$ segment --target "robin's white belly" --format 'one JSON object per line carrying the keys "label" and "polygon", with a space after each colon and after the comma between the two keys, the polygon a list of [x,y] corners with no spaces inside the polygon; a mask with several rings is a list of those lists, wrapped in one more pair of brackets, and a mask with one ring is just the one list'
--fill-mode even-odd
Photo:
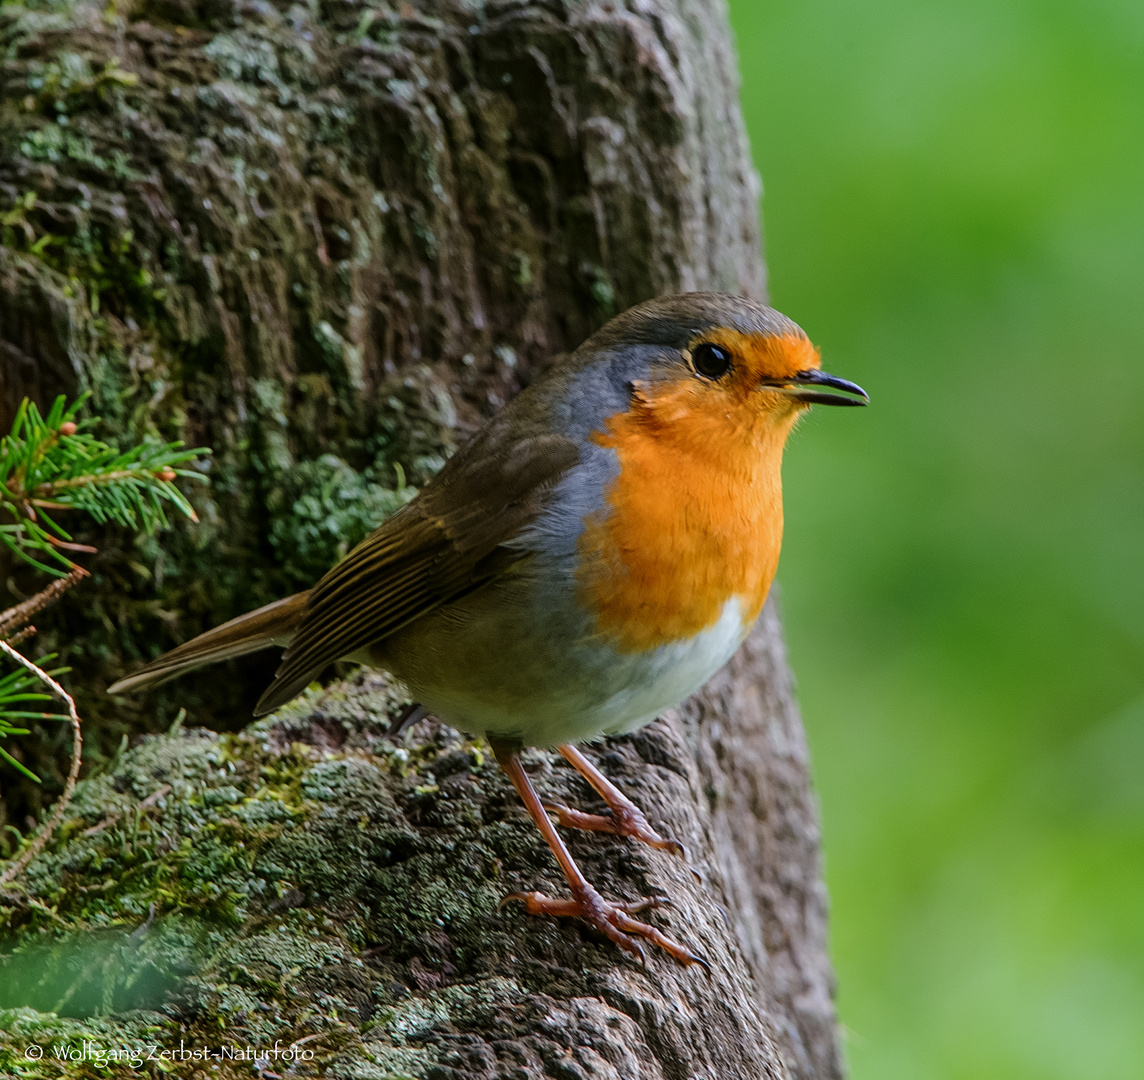
{"label": "robin's white belly", "polygon": [[505,593],[500,589],[493,610],[475,594],[471,611],[465,601],[446,612],[420,620],[376,651],[373,662],[388,669],[408,685],[416,698],[444,721],[469,732],[519,739],[527,745],[547,746],[635,730],[692,694],[729,660],[748,632],[737,597],[727,600],[717,621],[693,637],[639,653],[622,652],[592,632],[580,610],[551,595],[538,607],[535,594],[504,603]]}

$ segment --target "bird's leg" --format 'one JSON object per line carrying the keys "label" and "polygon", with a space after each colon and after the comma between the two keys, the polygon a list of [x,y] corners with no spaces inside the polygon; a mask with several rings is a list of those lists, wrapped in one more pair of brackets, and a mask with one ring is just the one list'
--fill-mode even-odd
{"label": "bird's leg", "polygon": [[666,850],[687,860],[686,849],[678,840],[662,838],[650,825],[640,809],[617,788],[574,746],[566,744],[555,747],[588,782],[609,807],[609,816],[585,813],[558,803],[545,802],[545,809],[556,814],[560,825],[586,830],[606,832],[635,839],[657,849]]}
{"label": "bird's leg", "polygon": [[530,815],[553,852],[569,884],[572,894],[572,900],[553,899],[537,892],[514,893],[505,897],[501,905],[511,900],[520,900],[530,913],[582,918],[620,947],[643,961],[645,955],[639,939],[644,939],[664,949],[684,965],[698,963],[707,966],[703,959],[669,938],[654,927],[633,918],[634,914],[670,903],[665,897],[654,897],[631,903],[618,903],[605,900],[579,869],[548,816],[519,759],[519,744],[490,737],[489,741],[497,761],[508,775]]}

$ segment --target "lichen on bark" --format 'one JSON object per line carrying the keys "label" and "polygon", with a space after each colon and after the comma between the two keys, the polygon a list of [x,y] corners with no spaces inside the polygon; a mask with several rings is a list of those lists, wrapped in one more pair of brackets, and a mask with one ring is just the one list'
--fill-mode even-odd
{"label": "lichen on bark", "polygon": [[[604,889],[626,899],[668,892],[675,902],[665,928],[703,952],[714,966],[712,976],[655,956],[643,970],[579,924],[528,918],[516,904],[497,911],[499,897],[519,889],[563,890],[557,869],[486,747],[436,723],[424,724],[397,744],[382,736],[401,694],[380,676],[363,675],[323,692],[311,691],[271,718],[229,735],[198,729],[148,737],[105,774],[84,781],[50,852],[34,862],[21,889],[5,895],[3,934],[13,945],[0,961],[0,1066],[12,1067],[26,1042],[90,1040],[101,1047],[146,1037],[147,1044],[220,1048],[305,1043],[316,1055],[299,1075],[455,1078],[781,1076],[779,1057],[759,1019],[741,1004],[755,999],[739,942],[716,898],[726,895],[723,866],[702,861],[707,882],[698,885],[680,860],[612,838],[575,837],[572,849]],[[712,823],[677,720],[601,748],[601,762],[664,823],[698,852],[709,852]],[[589,805],[589,788],[556,755],[531,750],[526,765],[548,798]],[[210,1075],[250,1075],[242,1063]],[[136,1065],[120,1063],[109,1075],[131,1075]],[[124,1024],[113,1039],[108,1015]]]}

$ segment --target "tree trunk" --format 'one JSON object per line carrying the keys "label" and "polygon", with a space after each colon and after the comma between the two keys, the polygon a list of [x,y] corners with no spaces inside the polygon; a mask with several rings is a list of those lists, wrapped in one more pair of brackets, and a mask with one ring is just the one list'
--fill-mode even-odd
{"label": "tree trunk", "polygon": [[[127,732],[164,729],[182,706],[192,722],[223,731],[241,724],[274,659],[182,681],[124,706],[99,691],[135,663],[235,613],[308,584],[436,470],[454,445],[556,356],[633,302],[667,292],[704,288],[764,296],[755,178],[737,105],[736,69],[722,0],[422,0],[412,3],[138,0],[106,6],[57,2],[0,9],[4,80],[0,124],[0,422],[21,398],[90,389],[107,438],[135,438],[147,430],[215,449],[209,483],[189,491],[202,519],[155,542],[101,532],[95,579],[40,630],[47,646],[65,648],[97,748]],[[34,1036],[246,1047],[302,1039],[300,1074],[372,1077],[828,1078],[840,1076],[815,809],[773,602],[741,653],[699,696],[643,731],[589,751],[665,832],[684,840],[707,879],[696,885],[677,860],[607,836],[573,836],[573,851],[608,896],[670,891],[678,906],[653,918],[714,962],[711,977],[657,955],[642,969],[575,923],[533,919],[495,902],[512,889],[562,889],[554,863],[486,753],[432,722],[397,747],[379,735],[397,693],[381,677],[357,675],[234,735],[178,731],[144,740],[83,785],[58,841],[7,899],[9,947],[0,1004],[56,1012],[0,1015],[13,1054]],[[590,806],[590,790],[554,755],[533,751],[526,761],[544,795]],[[217,1075],[250,1075],[250,1066],[215,1060]]]}

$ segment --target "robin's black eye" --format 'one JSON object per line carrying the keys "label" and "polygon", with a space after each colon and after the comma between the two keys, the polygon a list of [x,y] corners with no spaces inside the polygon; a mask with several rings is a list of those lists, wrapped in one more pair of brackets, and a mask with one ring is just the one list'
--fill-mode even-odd
{"label": "robin's black eye", "polygon": [[718,379],[727,373],[731,366],[731,354],[723,347],[706,342],[695,345],[691,352],[693,368],[700,375],[709,379]]}

